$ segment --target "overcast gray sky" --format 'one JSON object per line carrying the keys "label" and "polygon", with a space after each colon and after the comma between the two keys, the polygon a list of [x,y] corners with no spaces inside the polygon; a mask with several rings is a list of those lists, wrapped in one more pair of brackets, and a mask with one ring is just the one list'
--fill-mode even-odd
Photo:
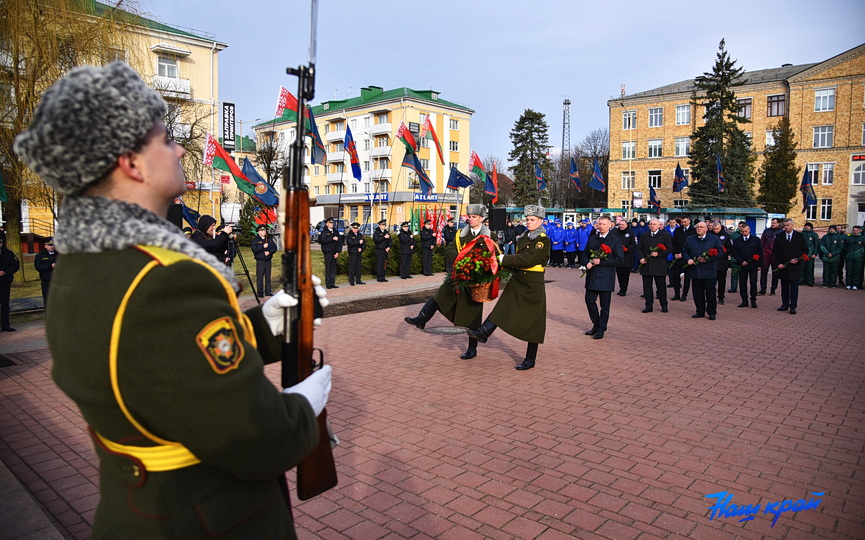
{"label": "overcast gray sky", "polygon": [[[717,2],[654,0],[587,1],[581,0],[444,0],[415,2],[319,0],[316,96],[312,103],[358,95],[361,86],[402,87],[438,90],[442,98],[473,108],[471,147],[483,158],[492,155],[506,161],[511,148],[509,131],[526,108],[546,114],[551,146],[561,147],[564,97],[570,98],[571,141],[574,146],[592,129],[608,127],[608,99],[618,96],[623,83],[630,94],[691,78],[711,69],[720,39],[725,37],[727,50],[747,71],[822,61],[864,43],[865,0],[732,0]],[[139,0],[144,14],[165,23],[211,33],[230,46],[219,54],[219,93],[222,100],[236,103],[238,120],[272,119],[280,84],[296,93],[297,79],[286,75],[285,67],[306,63],[309,28],[309,0],[213,0],[207,1]]]}

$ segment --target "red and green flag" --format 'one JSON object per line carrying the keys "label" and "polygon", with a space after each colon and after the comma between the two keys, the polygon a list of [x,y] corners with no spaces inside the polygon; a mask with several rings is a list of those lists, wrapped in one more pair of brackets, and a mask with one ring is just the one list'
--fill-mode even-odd
{"label": "red and green flag", "polygon": [[438,155],[442,164],[446,163],[445,162],[443,156],[443,151],[437,136],[434,130],[431,121],[428,115],[425,121],[421,128],[420,134],[421,138],[425,138],[433,140],[437,150]]}
{"label": "red and green flag", "polygon": [[211,167],[229,172],[233,177],[238,189],[246,193],[255,200],[262,204],[266,204],[262,199],[262,195],[257,192],[256,186],[241,170],[237,165],[234,160],[210,133],[208,133],[204,150],[203,160],[205,165]]}
{"label": "red and green flag", "polygon": [[475,151],[472,151],[470,156],[469,165],[469,172],[475,174],[480,177],[482,181],[486,182],[486,173],[484,170],[483,165],[481,160]]}
{"label": "red and green flag", "polygon": [[399,140],[406,146],[406,153],[415,153],[417,148],[417,143],[409,129],[406,127],[404,122],[401,122],[396,135]]}

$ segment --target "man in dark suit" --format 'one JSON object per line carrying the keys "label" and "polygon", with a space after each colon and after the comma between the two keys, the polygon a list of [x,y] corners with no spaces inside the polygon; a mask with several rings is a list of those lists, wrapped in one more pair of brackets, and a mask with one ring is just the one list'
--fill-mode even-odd
{"label": "man in dark suit", "polygon": [[785,311],[789,310],[791,314],[796,314],[798,295],[799,282],[802,272],[801,256],[808,254],[808,246],[802,233],[794,230],[794,221],[790,218],[786,218],[783,222],[783,231],[776,236],[772,250],[772,263],[780,277],[782,305],[777,311]]}
{"label": "man in dark suit", "polygon": [[435,234],[432,227],[432,220],[425,220],[422,228],[420,232],[421,256],[422,262],[422,274],[425,276],[429,276],[433,275],[431,270],[433,250],[435,243]]}
{"label": "man in dark suit", "polygon": [[751,233],[750,227],[746,224],[740,228],[741,236],[733,240],[732,256],[735,261],[740,265],[739,274],[739,287],[741,302],[737,307],[747,307],[750,287],[750,304],[752,308],[757,308],[756,298],[757,292],[758,271],[761,267],[762,249],[762,243],[760,239]]}
{"label": "man in dark suit", "polygon": [[[695,228],[691,226],[691,222],[690,218],[686,216],[681,218],[681,226],[677,227],[672,237],[675,254],[674,257],[673,271],[670,275],[670,279],[674,289],[674,295],[672,300],[677,300],[686,301],[688,292],[691,284],[691,277],[687,269],[686,259],[683,259],[682,251],[687,238],[696,234]],[[680,273],[684,272],[684,284],[681,283],[681,278]],[[680,285],[681,287],[681,297],[680,294]]]}
{"label": "man in dark suit", "polygon": [[[682,259],[686,261],[687,267],[686,272],[690,273],[691,283],[693,287],[693,296],[696,312],[691,318],[701,318],[708,314],[709,320],[715,320],[717,307],[716,291],[717,275],[717,258],[723,255],[723,247],[719,238],[713,234],[708,234],[708,225],[704,222],[699,222],[694,225],[695,234],[688,237],[682,249]],[[710,250],[715,250],[714,255]]]}
{"label": "man in dark suit", "polygon": [[642,275],[643,285],[643,292],[645,299],[645,308],[641,311],[645,313],[652,312],[654,299],[653,282],[656,289],[662,312],[668,312],[668,306],[665,282],[667,274],[667,255],[673,251],[672,239],[669,233],[661,228],[661,222],[653,217],[648,224],[649,230],[640,236],[637,248],[640,254],[640,266],[639,270]]}
{"label": "man in dark suit", "polygon": [[386,275],[387,259],[389,251],[392,245],[391,237],[387,229],[387,220],[383,219],[378,222],[379,227],[374,231],[373,236],[377,259],[376,265],[377,279],[378,282],[387,282]]}
{"label": "man in dark suit", "polygon": [[[593,324],[592,328],[584,333],[598,339],[602,339],[606,330],[610,312],[611,298],[616,282],[616,267],[624,258],[623,245],[618,236],[609,232],[613,224],[608,216],[600,216],[597,221],[597,234],[590,235],[585,252],[581,252],[581,264],[587,268],[585,300],[590,318]],[[598,252],[602,250],[602,245],[606,245],[610,251],[606,258],[589,258],[592,252]],[[600,312],[596,303],[600,297]]]}
{"label": "man in dark suit", "polygon": [[325,227],[321,232],[319,239],[324,258],[326,289],[339,288],[335,283],[337,268],[337,259],[342,249],[343,241],[342,234],[335,230],[333,218],[327,218],[325,222]]}
{"label": "man in dark suit", "polygon": [[346,236],[347,249],[349,254],[348,277],[350,286],[366,284],[361,280],[362,272],[362,253],[365,247],[365,239],[363,234],[359,232],[360,222],[353,222],[350,227],[350,231]]}

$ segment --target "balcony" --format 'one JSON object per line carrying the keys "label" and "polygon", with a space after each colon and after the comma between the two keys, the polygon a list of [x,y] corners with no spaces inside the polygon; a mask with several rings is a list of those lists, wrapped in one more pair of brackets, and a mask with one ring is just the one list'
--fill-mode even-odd
{"label": "balcony", "polygon": [[382,181],[380,180],[388,181],[392,178],[393,174],[392,169],[375,169],[377,170],[368,171],[367,173],[370,180],[375,181]]}
{"label": "balcony", "polygon": [[349,172],[344,172],[340,173],[327,173],[327,180],[328,184],[336,184],[345,182],[345,181],[353,178]]}
{"label": "balcony", "polygon": [[177,99],[191,99],[191,87],[189,79],[174,78],[154,75],[152,79],[152,86],[165,97]]}
{"label": "balcony", "polygon": [[371,148],[368,155],[372,158],[382,157],[386,157],[390,156],[391,152],[391,146],[385,146],[381,147],[375,147]]}
{"label": "balcony", "polygon": [[375,124],[367,128],[368,133],[372,136],[386,134],[390,135],[392,128],[391,123],[381,123],[379,124]]}
{"label": "balcony", "polygon": [[340,130],[338,131],[334,131],[328,132],[325,136],[326,141],[328,142],[343,141],[345,138],[346,130]]}
{"label": "balcony", "polygon": [[344,162],[348,157],[348,153],[344,151],[327,151],[327,162]]}

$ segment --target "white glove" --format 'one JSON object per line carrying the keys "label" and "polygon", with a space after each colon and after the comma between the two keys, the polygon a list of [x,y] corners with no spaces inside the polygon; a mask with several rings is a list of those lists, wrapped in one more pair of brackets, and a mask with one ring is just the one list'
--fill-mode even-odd
{"label": "white glove", "polygon": [[498,260],[500,264],[502,263],[504,256],[504,254],[500,254],[498,257]]}
{"label": "white glove", "polygon": [[316,417],[320,414],[325,407],[328,399],[329,393],[332,387],[332,367],[326,364],[303,381],[293,386],[284,389],[281,393],[288,394],[300,394],[308,400],[314,411]]}
{"label": "white glove", "polygon": [[[317,276],[313,275],[312,278],[312,282],[314,286],[314,291],[322,308],[326,307],[329,303],[329,301],[326,297],[327,295],[327,291],[325,287],[321,286],[321,280]],[[314,326],[321,326],[321,319],[317,317],[314,321]]]}
{"label": "white glove", "polygon": [[262,312],[274,336],[282,335],[284,332],[285,317],[286,319],[285,309],[295,307],[298,303],[297,299],[280,289],[277,293],[266,301],[262,308]]}

